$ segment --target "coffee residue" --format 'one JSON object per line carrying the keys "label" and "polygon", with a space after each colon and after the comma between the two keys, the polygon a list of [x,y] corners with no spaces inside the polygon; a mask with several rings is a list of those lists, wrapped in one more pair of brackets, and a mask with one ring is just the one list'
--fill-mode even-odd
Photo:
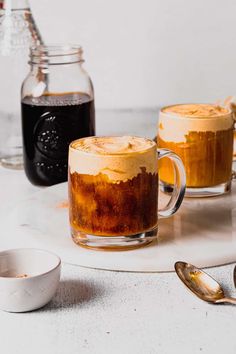
{"label": "coffee residue", "polygon": [[56,206],[56,207],[60,209],[64,209],[68,208],[69,204],[68,206],[68,201],[64,201],[60,203]]}

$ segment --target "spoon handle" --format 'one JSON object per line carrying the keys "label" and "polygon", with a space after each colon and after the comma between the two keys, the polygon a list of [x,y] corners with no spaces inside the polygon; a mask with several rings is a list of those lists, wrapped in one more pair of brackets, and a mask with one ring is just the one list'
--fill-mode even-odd
{"label": "spoon handle", "polygon": [[216,300],[216,303],[228,303],[235,304],[236,306],[236,298],[226,297],[218,300]]}

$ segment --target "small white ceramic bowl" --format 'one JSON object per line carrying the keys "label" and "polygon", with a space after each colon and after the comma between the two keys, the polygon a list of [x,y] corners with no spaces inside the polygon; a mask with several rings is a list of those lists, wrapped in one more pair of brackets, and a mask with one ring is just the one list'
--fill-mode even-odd
{"label": "small white ceramic bowl", "polygon": [[47,304],[52,298],[58,287],[60,279],[61,261],[58,256],[48,251],[37,249],[29,249],[16,249],[0,252],[0,309],[11,312],[23,312],[35,310]]}

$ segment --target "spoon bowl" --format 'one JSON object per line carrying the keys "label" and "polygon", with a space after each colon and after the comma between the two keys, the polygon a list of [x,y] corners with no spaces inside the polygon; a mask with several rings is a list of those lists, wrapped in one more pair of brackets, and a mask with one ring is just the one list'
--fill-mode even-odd
{"label": "spoon bowl", "polygon": [[180,279],[187,287],[190,290],[197,296],[201,299],[208,302],[215,303],[229,302],[235,304],[236,304],[236,299],[225,297],[224,291],[220,284],[214,279],[209,275],[200,269],[191,264],[179,261],[175,263],[175,270],[177,274]]}

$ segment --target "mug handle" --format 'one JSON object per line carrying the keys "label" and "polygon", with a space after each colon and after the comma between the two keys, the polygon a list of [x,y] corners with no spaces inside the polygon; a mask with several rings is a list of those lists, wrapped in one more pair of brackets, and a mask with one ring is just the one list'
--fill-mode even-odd
{"label": "mug handle", "polygon": [[183,200],[185,192],[186,186],[186,176],[184,166],[181,159],[173,152],[167,149],[157,149],[157,153],[158,159],[159,160],[163,158],[168,158],[172,161],[174,169],[174,176],[175,182],[173,188],[173,192],[171,193],[171,197],[166,206],[158,211],[158,216],[162,218],[165,218],[170,216],[174,214],[179,208]]}

